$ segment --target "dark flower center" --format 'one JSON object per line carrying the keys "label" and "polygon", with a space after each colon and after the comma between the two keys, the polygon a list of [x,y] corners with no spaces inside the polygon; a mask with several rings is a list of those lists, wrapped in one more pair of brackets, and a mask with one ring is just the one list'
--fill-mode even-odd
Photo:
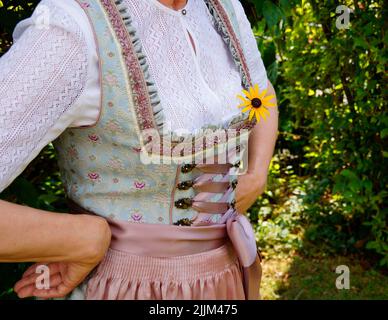
{"label": "dark flower center", "polygon": [[251,103],[253,108],[259,108],[262,104],[261,100],[259,98],[256,98],[252,99]]}

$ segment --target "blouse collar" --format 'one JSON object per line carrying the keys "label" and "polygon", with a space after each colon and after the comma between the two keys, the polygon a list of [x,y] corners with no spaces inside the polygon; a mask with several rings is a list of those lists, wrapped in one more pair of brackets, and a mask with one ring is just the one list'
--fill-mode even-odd
{"label": "blouse collar", "polygon": [[182,8],[178,10],[173,9],[166,6],[159,1],[157,0],[146,0],[147,2],[151,3],[165,12],[174,15],[182,15],[182,12],[183,10],[188,11],[190,5],[193,0],[187,0],[187,1],[186,5]]}

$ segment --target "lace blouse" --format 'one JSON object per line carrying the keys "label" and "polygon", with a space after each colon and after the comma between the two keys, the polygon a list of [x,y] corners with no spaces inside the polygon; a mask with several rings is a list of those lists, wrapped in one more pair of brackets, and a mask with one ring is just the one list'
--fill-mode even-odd
{"label": "lace blouse", "polygon": [[[14,44],[0,60],[0,193],[16,178],[47,144],[57,138],[66,128],[92,125],[97,121],[100,110],[100,93],[97,49],[92,29],[85,13],[75,0],[60,1],[42,0],[31,17],[19,23],[14,30]],[[242,91],[240,76],[227,47],[215,29],[209,12],[203,0],[188,0],[184,10],[175,11],[155,0],[124,0],[131,14],[149,64],[152,77],[155,82],[167,121],[169,130],[183,130],[192,132],[209,123],[217,124],[239,112],[236,95]],[[238,18],[240,31],[244,38],[242,43],[253,82],[263,88],[267,87],[267,75],[249,22],[239,1],[232,0]]]}

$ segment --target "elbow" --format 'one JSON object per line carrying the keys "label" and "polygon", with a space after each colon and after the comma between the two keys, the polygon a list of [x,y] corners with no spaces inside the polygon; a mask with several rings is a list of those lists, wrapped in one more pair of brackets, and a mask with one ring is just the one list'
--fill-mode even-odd
{"label": "elbow", "polygon": [[101,261],[109,247],[111,240],[111,230],[107,221],[102,217],[83,215],[83,218],[87,220],[87,230],[89,242],[86,246],[86,254],[91,262],[96,263]]}

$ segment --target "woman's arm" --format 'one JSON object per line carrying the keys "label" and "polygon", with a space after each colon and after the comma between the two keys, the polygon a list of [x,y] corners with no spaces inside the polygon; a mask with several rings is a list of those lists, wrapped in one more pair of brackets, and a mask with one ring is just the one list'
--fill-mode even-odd
{"label": "woman's arm", "polygon": [[[90,62],[84,31],[70,13],[57,6],[55,1],[46,1],[41,5],[50,10],[35,11],[32,17],[21,22],[15,30],[16,37],[15,42],[8,52],[0,58],[0,192],[8,186],[40,152],[44,146],[57,137],[87,111],[74,108],[85,90]],[[64,296],[72,290],[84,279],[103,257],[110,243],[110,230],[104,219],[93,216],[57,214],[0,201],[0,262],[38,262],[28,270],[14,288],[20,297],[35,296],[46,298]],[[50,273],[50,290],[39,290],[34,283],[40,274],[36,273],[38,264],[47,264]],[[41,11],[49,15],[48,19],[38,19]]]}
{"label": "woman's arm", "polygon": [[65,262],[74,261],[95,262],[100,260],[104,254],[110,241],[110,229],[105,219],[97,217],[85,215],[79,215],[61,214],[43,211],[24,206],[2,201],[0,201],[0,262],[54,262],[61,261]]}
{"label": "woman's arm", "polygon": [[[105,219],[96,216],[63,214],[48,212],[6,202],[0,200],[0,262],[37,262],[26,271],[20,281],[16,284],[14,289],[20,298],[32,296],[44,298],[58,298],[69,294],[75,287],[81,283],[103,258],[110,244],[111,234],[109,226]],[[44,264],[48,269],[49,288],[37,288],[36,283],[41,274],[37,272],[37,267]]]}
{"label": "woman's arm", "polygon": [[[239,213],[243,213],[256,201],[257,197],[264,192],[267,179],[269,165],[271,161],[273,154],[278,132],[278,107],[270,107],[268,110],[270,114],[266,121],[262,119],[252,130],[249,137],[248,154],[248,170],[246,174],[238,177],[238,184],[236,190],[236,208]],[[267,95],[275,95],[275,91],[271,83],[268,80],[268,90]],[[270,101],[277,104],[276,97]]]}
{"label": "woman's arm", "polygon": [[[243,213],[254,203],[259,195],[263,193],[267,181],[268,169],[273,153],[277,137],[278,127],[278,111],[277,107],[270,107],[268,110],[270,114],[266,121],[262,120],[253,128],[249,138],[248,153],[248,170],[246,174],[238,177],[238,184],[236,190],[236,207],[238,212]],[[252,31],[251,25],[239,0],[231,0],[234,7],[239,25],[240,33],[243,37],[241,42],[249,69],[253,84],[258,84],[260,91],[267,88],[267,95],[274,95],[275,98],[270,101],[277,105],[275,91],[267,77],[267,73],[260,52],[258,48],[256,39]]]}
{"label": "woman's arm", "polygon": [[[39,4],[31,17],[19,23],[14,32],[14,43],[7,53],[0,58],[0,193],[13,181],[50,141],[59,136],[84,110],[75,109],[75,104],[85,88],[89,63],[87,46],[83,31],[69,13],[65,12],[50,1],[46,1],[44,5]],[[49,234],[55,235],[52,228],[43,231],[44,223],[58,217],[58,224],[74,220],[47,213],[42,214],[36,210],[1,202],[0,213],[0,261],[16,261],[20,252],[13,252],[16,244],[21,246],[21,243],[9,242],[6,238],[17,234],[20,241],[29,241],[28,246],[39,244],[39,237]],[[29,256],[22,257],[23,261],[43,256],[35,251]],[[41,229],[32,228],[32,221],[43,224]],[[38,19],[42,12],[49,14],[48,19]],[[38,232],[37,239],[30,239],[32,231]],[[53,248],[53,250],[65,250],[65,246]],[[24,222],[29,223],[25,230],[21,230]],[[5,224],[11,229],[6,231]],[[52,251],[46,253],[52,256]]]}

